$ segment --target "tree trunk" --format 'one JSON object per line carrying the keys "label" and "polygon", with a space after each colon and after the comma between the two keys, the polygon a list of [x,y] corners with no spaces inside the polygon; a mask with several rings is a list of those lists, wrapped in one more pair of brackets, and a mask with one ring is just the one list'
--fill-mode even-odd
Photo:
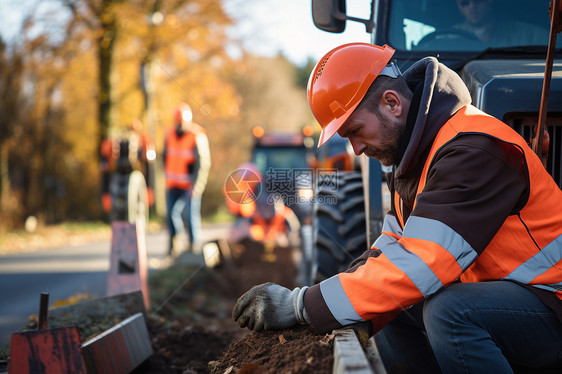
{"label": "tree trunk", "polygon": [[110,125],[111,99],[111,66],[113,53],[114,43],[116,39],[116,26],[114,17],[107,9],[100,18],[102,27],[102,31],[99,40],[99,50],[98,54],[99,62],[99,114],[98,112],[99,128],[98,149],[100,149],[102,141],[108,136],[108,132]]}
{"label": "tree trunk", "polygon": [[8,204],[8,199],[10,195],[10,181],[8,171],[8,148],[5,143],[0,149],[0,211],[6,211]]}

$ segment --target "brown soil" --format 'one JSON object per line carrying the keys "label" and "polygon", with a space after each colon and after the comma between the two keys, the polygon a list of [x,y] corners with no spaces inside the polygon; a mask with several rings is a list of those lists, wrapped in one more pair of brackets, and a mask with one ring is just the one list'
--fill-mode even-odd
{"label": "brown soil", "polygon": [[254,285],[272,281],[288,288],[294,288],[297,271],[293,256],[294,249],[279,247],[274,248],[275,262],[263,261],[264,248],[261,243],[247,241],[235,245],[231,243],[231,248],[235,257],[232,266],[223,265],[215,269],[191,269],[195,273],[190,280],[170,301],[153,312],[148,322],[154,353],[150,358],[135,370],[133,374],[156,373],[211,374],[276,373],[330,373],[333,364],[332,355],[333,339],[332,335],[317,335],[308,326],[289,330],[253,333],[239,327],[233,322],[230,313],[238,297]]}
{"label": "brown soil", "polygon": [[251,333],[244,338],[233,343],[223,357],[212,370],[212,374],[233,373],[294,373],[331,373],[333,365],[332,348],[334,336],[329,334],[322,336],[316,334],[310,326],[302,326],[297,328],[288,330]]}

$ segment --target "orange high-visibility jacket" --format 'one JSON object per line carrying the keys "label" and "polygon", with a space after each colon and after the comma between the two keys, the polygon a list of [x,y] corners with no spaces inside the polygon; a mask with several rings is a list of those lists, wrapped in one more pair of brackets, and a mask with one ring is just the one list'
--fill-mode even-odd
{"label": "orange high-visibility jacket", "polygon": [[166,139],[165,172],[166,176],[166,188],[177,188],[186,190],[192,188],[193,182],[189,174],[189,166],[196,162],[196,134],[190,131],[184,133],[179,138],[175,128],[171,128],[168,132]]}
{"label": "orange high-visibility jacket", "polygon": [[396,195],[394,200],[396,216],[386,215],[381,236],[373,244],[373,254],[361,265],[332,277],[310,288],[305,295],[305,307],[312,324],[320,332],[371,319],[375,330],[380,329],[401,311],[419,302],[457,280],[464,282],[477,282],[491,280],[509,280],[545,290],[562,300],[562,192],[548,174],[537,157],[519,134],[500,121],[469,105],[462,108],[442,126],[434,141],[420,176],[413,211],[433,170],[436,155],[450,142],[464,135],[485,135],[512,145],[511,151],[519,152],[526,165],[529,188],[528,197],[522,208],[508,216],[494,236],[483,250],[475,250],[467,240],[442,220],[415,215],[410,215],[405,222],[402,216],[402,199]]}

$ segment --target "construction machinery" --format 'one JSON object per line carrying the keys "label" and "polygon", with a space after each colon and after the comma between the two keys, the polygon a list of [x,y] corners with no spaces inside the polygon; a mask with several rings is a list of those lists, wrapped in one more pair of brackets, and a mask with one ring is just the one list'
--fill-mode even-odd
{"label": "construction machinery", "polygon": [[[312,128],[304,128],[302,132],[267,132],[259,125],[253,128],[253,144],[250,161],[243,164],[228,177],[223,190],[228,210],[237,218],[229,235],[229,242],[238,243],[247,240],[263,245],[263,252],[259,259],[269,262],[276,261],[275,248],[291,246],[298,246],[298,241],[309,244],[302,246],[302,267],[304,273],[310,271],[310,262],[311,224],[313,185],[313,149],[314,141],[311,137],[314,132]],[[302,273],[301,277],[308,279],[309,275]],[[304,236],[308,240],[299,240]]]}
{"label": "construction machinery", "polygon": [[[366,213],[360,159],[356,157],[347,140],[336,134],[322,147],[316,150],[314,166],[318,177],[315,182],[316,188],[312,218],[313,222],[313,235],[311,270],[311,277],[312,283],[317,283],[346,269],[350,262],[349,258],[354,258],[363,253],[367,245],[367,239],[365,232]],[[374,188],[379,190],[373,192],[373,196],[382,196],[382,184],[372,184]],[[377,212],[381,211],[383,207],[377,206]]]}

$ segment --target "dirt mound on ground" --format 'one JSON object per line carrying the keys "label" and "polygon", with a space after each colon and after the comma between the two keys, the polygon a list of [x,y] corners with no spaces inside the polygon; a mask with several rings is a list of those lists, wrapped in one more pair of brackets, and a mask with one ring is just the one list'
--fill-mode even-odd
{"label": "dirt mound on ground", "polygon": [[310,326],[304,326],[293,329],[278,331],[271,331],[256,333],[251,333],[242,339],[235,342],[231,345],[220,362],[212,369],[211,374],[236,373],[289,373],[293,374],[304,373],[331,373],[333,365],[333,335],[317,335]]}
{"label": "dirt mound on ground", "polygon": [[239,328],[223,326],[210,326],[199,324],[187,324],[175,323],[172,327],[164,329],[151,328],[152,343],[154,351],[153,355],[133,372],[133,374],[149,373],[154,374],[171,374],[175,373],[190,374],[204,374],[209,373],[208,363],[218,358],[228,347],[230,343],[240,338],[243,334]]}
{"label": "dirt mound on ground", "polygon": [[148,322],[154,353],[148,360],[135,370],[133,374],[155,373],[212,374],[275,373],[330,373],[333,365],[332,353],[333,339],[332,335],[318,335],[308,326],[289,330],[253,333],[239,327],[232,321],[231,312],[237,298],[254,285],[269,282],[274,282],[291,289],[296,286],[297,267],[294,260],[294,249],[289,247],[275,247],[273,252],[275,261],[265,261],[272,258],[262,244],[250,241],[230,245],[235,256],[233,266],[225,266],[215,269],[198,269],[187,284],[163,307]]}

